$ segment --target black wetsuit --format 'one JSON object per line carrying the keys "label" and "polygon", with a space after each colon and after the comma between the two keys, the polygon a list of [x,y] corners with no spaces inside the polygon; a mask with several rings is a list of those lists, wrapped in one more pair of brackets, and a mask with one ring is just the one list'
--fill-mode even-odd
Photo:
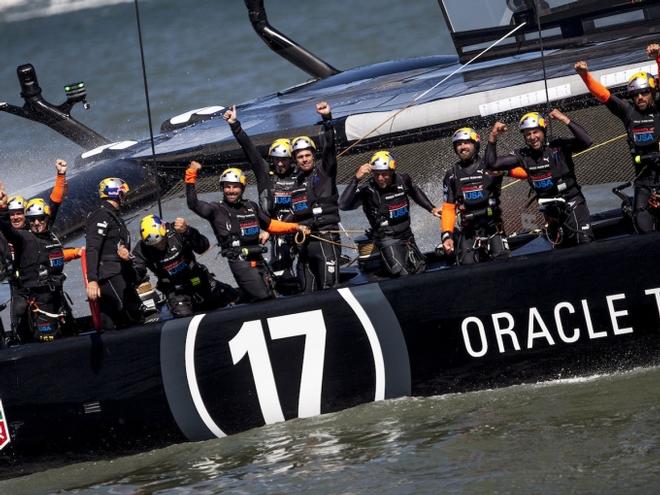
{"label": "black wetsuit", "polygon": [[425,261],[415,242],[410,223],[410,198],[430,213],[434,206],[423,191],[413,183],[409,175],[402,173],[394,173],[391,185],[384,189],[380,189],[373,178],[358,186],[358,179],[354,176],[342,194],[339,202],[340,210],[352,210],[361,205],[369,222],[374,243],[379,250],[386,269],[391,276],[404,276],[425,270]]}
{"label": "black wetsuit", "polygon": [[[626,128],[632,158],[660,152],[660,112],[658,112],[658,100],[644,112],[640,112],[631,101],[621,99],[611,94],[609,98],[605,104],[610,111],[620,119]],[[635,165],[633,220],[637,231],[642,234],[660,229],[660,208],[654,208],[649,206],[649,199],[654,192],[660,195],[660,160],[654,159]]]}
{"label": "black wetsuit", "polygon": [[146,277],[148,268],[158,278],[157,289],[165,295],[169,308],[175,317],[191,316],[194,312],[209,310],[225,306],[237,299],[237,292],[229,286],[218,282],[203,264],[198,263],[194,253],[203,254],[210,246],[208,239],[195,228],[189,227],[185,233],[177,233],[171,224],[166,224],[167,228],[166,244],[163,249],[147,245],[142,241],[138,242],[133,251],[133,262],[137,275],[140,280]]}
{"label": "black wetsuit", "polygon": [[209,221],[215,234],[223,256],[227,258],[229,266],[242,293],[241,302],[249,302],[267,299],[274,297],[270,275],[263,257],[263,250],[258,238],[261,228],[265,230],[269,226],[271,219],[256,203],[245,199],[240,199],[237,203],[217,202],[205,202],[197,198],[195,185],[188,183],[186,187],[187,204],[189,209]]}
{"label": "black wetsuit", "polygon": [[[289,167],[288,173],[281,175],[277,174],[259,153],[249,137],[242,128],[238,120],[230,126],[237,141],[240,145],[249,162],[257,180],[260,207],[272,218],[283,220],[292,215],[291,204],[291,192],[296,184],[296,178],[293,163]],[[282,283],[277,288],[292,287],[288,292],[295,292],[299,289],[293,269],[295,254],[294,234],[283,234],[281,235],[272,235],[270,239],[271,255],[270,264],[274,273]]]}
{"label": "black wetsuit", "polygon": [[[68,316],[63,288],[64,274],[64,257],[63,246],[55,234],[48,230],[38,234],[25,229],[14,229],[10,224],[8,209],[0,210],[0,230],[13,247],[14,263],[17,273],[13,290],[12,307],[15,311],[12,316],[16,316],[16,329],[21,342],[39,341],[44,342],[51,341],[71,331],[70,321],[66,321]],[[23,319],[27,320],[27,325],[21,323]]]}
{"label": "black wetsuit", "polygon": [[[9,258],[11,261],[12,272],[10,278],[11,297],[10,314],[13,338],[17,338],[21,342],[28,342],[33,340],[33,332],[28,311],[29,304],[27,291],[22,288],[20,277],[20,262],[16,260],[15,249],[10,240],[9,242]],[[60,207],[60,203],[49,200],[50,211],[49,224],[49,229],[54,223]],[[27,231],[28,227],[28,222],[26,217],[25,224],[21,230]],[[71,319],[70,311],[65,299],[61,300],[66,307]]]}
{"label": "black wetsuit", "polygon": [[[444,202],[454,205],[459,208],[459,232],[455,239],[456,245],[456,259],[458,264],[471,264],[510,256],[510,252],[503,228],[500,204],[500,198],[503,176],[484,175],[485,169],[484,161],[476,155],[470,161],[458,161],[446,172],[443,182]],[[443,240],[449,233],[443,232]]]}
{"label": "black wetsuit", "polygon": [[101,297],[99,301],[102,329],[109,329],[119,328],[144,321],[141,308],[142,303],[135,289],[137,278],[131,261],[123,261],[116,252],[120,243],[130,250],[131,241],[129,232],[117,208],[107,201],[103,201],[101,206],[90,214],[87,219],[86,228],[87,274],[88,282],[97,281],[101,291]]}
{"label": "black wetsuit", "polygon": [[496,170],[509,170],[519,166],[523,167],[528,175],[528,182],[537,199],[562,199],[566,203],[558,203],[542,209],[548,225],[547,236],[554,247],[564,247],[592,242],[593,236],[590,221],[590,213],[575,174],[575,167],[572,157],[573,153],[584,151],[591,146],[592,140],[582,127],[571,121],[568,127],[575,137],[571,138],[557,138],[537,151],[528,147],[517,150],[506,156],[497,157],[495,144],[487,147],[485,162],[488,168]]}
{"label": "black wetsuit", "polygon": [[338,259],[340,254],[338,230],[339,217],[338,194],[336,183],[337,164],[333,125],[331,115],[323,115],[322,149],[321,160],[316,162],[313,169],[307,173],[299,171],[294,188],[291,193],[293,220],[311,228],[312,234],[325,240],[324,241],[307,236],[306,242],[299,246],[297,274],[302,290],[307,293],[322,289],[334,287],[339,281]]}

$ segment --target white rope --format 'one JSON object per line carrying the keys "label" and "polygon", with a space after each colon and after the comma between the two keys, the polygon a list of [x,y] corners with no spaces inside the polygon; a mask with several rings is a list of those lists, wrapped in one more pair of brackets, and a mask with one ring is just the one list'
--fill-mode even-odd
{"label": "white rope", "polygon": [[426,95],[454,75],[460,72],[497,45],[502,41],[524,26],[527,22],[523,22],[497,40],[485,49],[476,55],[466,63],[460,66],[455,70],[433,86],[416,97],[411,100],[411,102],[388,117],[375,127],[367,132],[337,155],[337,158],[340,158],[374,132],[391,120],[393,121],[397,116],[407,109],[415,105],[417,101]]}

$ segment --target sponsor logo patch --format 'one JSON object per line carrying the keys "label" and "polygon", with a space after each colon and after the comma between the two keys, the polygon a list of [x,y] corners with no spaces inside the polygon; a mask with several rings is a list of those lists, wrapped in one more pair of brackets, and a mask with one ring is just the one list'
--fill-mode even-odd
{"label": "sponsor logo patch", "polygon": [[0,402],[0,451],[9,444],[11,440],[9,435],[9,431],[8,424],[3,407],[1,399]]}

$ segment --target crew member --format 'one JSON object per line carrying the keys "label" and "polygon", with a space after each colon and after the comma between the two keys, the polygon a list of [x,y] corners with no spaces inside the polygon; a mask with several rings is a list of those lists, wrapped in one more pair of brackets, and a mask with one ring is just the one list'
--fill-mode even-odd
{"label": "crew member", "polygon": [[316,106],[317,113],[321,114],[323,127],[321,160],[317,163],[315,158],[316,144],[309,136],[299,136],[292,140],[293,155],[297,165],[296,183],[291,193],[293,220],[309,227],[314,237],[308,237],[298,247],[299,251],[297,269],[297,275],[303,292],[307,292],[334,287],[339,282],[339,270],[338,263],[340,252],[338,230],[340,221],[338,203],[338,193],[336,184],[337,166],[334,132],[330,104],[320,101]]}
{"label": "crew member", "polygon": [[[294,168],[292,164],[292,147],[289,139],[283,138],[276,139],[270,146],[268,153],[270,163],[263,159],[237,119],[237,114],[235,105],[222,116],[228,122],[235,137],[247,158],[256,177],[260,206],[272,219],[283,220],[292,215],[291,204],[291,192],[296,184]],[[270,265],[275,276],[278,292],[291,294],[299,291],[299,285],[293,270],[293,266],[295,255],[295,244],[292,234],[286,235],[275,235],[270,237],[271,254]]]}
{"label": "crew member", "polygon": [[[626,129],[631,154],[635,165],[633,219],[636,231],[641,234],[660,229],[660,159],[657,155],[660,150],[660,116],[658,109],[656,82],[652,74],[644,72],[637,72],[630,77],[627,86],[627,93],[632,101],[619,98],[614,95],[588,72],[587,62],[581,60],[575,64],[575,69],[585,83],[591,93],[622,121]],[[660,68],[660,44],[651,44],[646,48],[648,56],[655,58]]]}
{"label": "crew member", "polygon": [[497,137],[508,129],[502,122],[496,123],[490,135],[485,161],[487,168],[495,170],[508,170],[521,166],[527,174],[530,187],[535,195],[546,221],[546,234],[553,247],[564,247],[592,242],[593,238],[589,210],[575,175],[575,167],[572,157],[573,153],[584,151],[591,146],[592,141],[585,130],[556,108],[549,113],[550,118],[565,123],[574,137],[553,139],[548,145],[546,141],[546,121],[539,113],[531,112],[523,115],[519,122],[519,127],[527,146],[517,150],[506,156],[497,157],[496,150]]}
{"label": "crew member", "polygon": [[26,204],[25,215],[30,229],[17,229],[12,227],[7,208],[8,198],[4,190],[0,188],[0,230],[13,246],[15,263],[18,275],[14,290],[14,298],[24,306],[16,305],[17,313],[27,318],[27,328],[18,324],[19,332],[18,337],[22,343],[34,341],[43,342],[51,341],[61,336],[73,333],[73,324],[63,290],[64,275],[63,270],[65,262],[80,256],[79,249],[65,250],[56,235],[50,229],[51,207],[42,198],[34,198]]}
{"label": "crew member", "polygon": [[142,322],[141,302],[135,288],[137,278],[130,257],[130,234],[120,214],[120,207],[129,189],[128,184],[120,178],[106,178],[99,183],[98,194],[102,202],[99,208],[89,214],[86,224],[87,296],[90,301],[99,301],[99,306],[102,330],[115,329]]}
{"label": "crew member", "polygon": [[[434,206],[423,191],[414,184],[408,174],[395,172],[396,162],[388,151],[378,151],[371,157],[370,162],[360,166],[340,197],[339,204],[341,210],[352,210],[361,205],[369,222],[374,243],[380,254],[389,275],[393,277],[403,276],[420,272],[425,269],[425,260],[417,246],[410,225],[410,198],[437,217],[440,217],[440,209]],[[360,181],[371,175],[369,180],[360,185]]]}
{"label": "crew member", "polygon": [[208,239],[196,229],[190,226],[184,218],[176,218],[173,224],[163,222],[157,215],[147,215],[140,221],[140,240],[133,250],[133,263],[139,280],[146,278],[148,269],[158,278],[157,289],[163,293],[172,314],[176,317],[190,316],[197,311],[203,311],[223,307],[237,299],[238,293],[228,285],[218,282],[203,264],[196,260],[195,253],[201,254],[207,251],[210,245]]}
{"label": "crew member", "polygon": [[[10,307],[11,335],[8,343],[21,342],[27,342],[32,340],[32,330],[29,326],[28,315],[28,301],[25,296],[25,291],[20,289],[20,280],[19,264],[14,261],[14,246],[8,242],[6,252],[3,248],[1,255],[10,275],[11,301]],[[49,221],[48,230],[52,227],[67,190],[66,172],[68,167],[66,161],[58,158],[55,163],[56,177],[54,185],[49,198]],[[25,211],[26,201],[23,196],[15,195],[8,198],[8,213],[11,226],[15,229],[27,229]],[[64,298],[66,310],[70,309]]]}
{"label": "crew member", "polygon": [[228,168],[221,174],[220,182],[223,192],[223,200],[219,202],[206,202],[198,199],[195,184],[198,171],[203,167],[197,162],[193,161],[185,172],[187,204],[189,208],[210,223],[216,236],[222,255],[227,258],[229,266],[242,293],[241,302],[249,302],[268,299],[275,296],[263,255],[265,249],[262,245],[268,239],[260,235],[260,228],[275,234],[293,233],[298,231],[308,234],[308,229],[304,226],[272,219],[254,202],[243,198],[243,194],[247,183],[247,178],[239,168]]}
{"label": "crew member", "polygon": [[[503,178],[503,174],[488,174],[485,170],[484,160],[479,158],[480,138],[474,129],[466,127],[456,130],[452,137],[453,148],[459,159],[446,173],[443,182],[444,203],[442,208],[441,237],[444,252],[449,255],[455,252],[457,264],[471,264],[511,256],[503,227],[500,203],[500,196]],[[528,178],[520,167],[512,170],[507,174],[521,178]],[[459,218],[459,231],[456,240],[456,250],[454,236],[457,214]]]}

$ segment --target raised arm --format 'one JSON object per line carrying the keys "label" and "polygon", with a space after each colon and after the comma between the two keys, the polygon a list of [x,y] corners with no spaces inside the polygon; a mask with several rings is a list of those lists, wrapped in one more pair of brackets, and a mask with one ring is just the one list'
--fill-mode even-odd
{"label": "raised arm", "polygon": [[193,160],[186,171],[184,180],[186,184],[186,199],[188,208],[203,218],[208,220],[212,218],[213,214],[213,207],[208,203],[198,199],[195,185],[198,171],[202,168],[201,164]]}
{"label": "raised arm", "polygon": [[558,142],[560,146],[570,152],[580,152],[586,150],[593,144],[593,141],[583,128],[574,122],[567,116],[557,109],[555,108],[548,114],[551,119],[560,121],[568,126],[574,137],[569,139],[561,138],[553,141],[553,144]]}
{"label": "raised arm", "polygon": [[578,61],[574,66],[575,72],[581,77],[591,94],[602,103],[606,104],[609,110],[619,118],[625,122],[631,107],[630,103],[617,97],[610,92],[607,88],[594,78],[588,70],[588,65],[586,61]]}
{"label": "raised arm", "polygon": [[22,241],[19,236],[19,232],[26,232],[24,231],[19,231],[12,228],[9,218],[8,203],[9,197],[4,189],[4,184],[0,183],[0,232],[3,234],[7,241],[11,242],[16,248]]}
{"label": "raised arm", "polygon": [[210,243],[207,237],[200,233],[196,228],[189,226],[184,218],[177,217],[173,225],[174,230],[180,234],[183,238],[191,247],[195,253],[202,254],[210,248]]}
{"label": "raised arm", "polygon": [[513,169],[520,165],[520,159],[514,154],[502,156],[497,156],[497,149],[496,145],[498,136],[508,131],[507,126],[501,122],[496,122],[493,127],[489,136],[483,162],[485,167],[490,170],[504,171]]}
{"label": "raised arm", "polygon": [[368,162],[358,167],[355,174],[350,181],[339,199],[339,208],[344,211],[353,210],[362,205],[362,200],[361,196],[358,192],[358,186],[360,181],[371,173],[371,166]]}
{"label": "raised arm", "polygon": [[51,211],[50,220],[51,226],[55,222],[60,206],[67,192],[67,183],[66,179],[67,165],[66,161],[57,158],[55,166],[57,173],[55,183],[50,195],[50,203]]}
{"label": "raised arm", "polygon": [[646,52],[649,57],[655,59],[656,62],[658,67],[658,73],[660,77],[660,44],[656,43],[651,43],[653,44],[649,44],[646,48]]}
{"label": "raised arm", "polygon": [[269,168],[268,164],[259,153],[256,147],[247,134],[242,128],[240,122],[237,118],[237,112],[234,105],[232,108],[227,110],[223,115],[223,119],[228,122],[235,138],[241,147],[256,177],[259,196],[261,197],[263,192],[269,190],[270,182],[268,176]]}
{"label": "raised arm", "polygon": [[336,178],[337,172],[337,163],[334,126],[333,124],[330,105],[327,102],[323,101],[316,104],[317,113],[322,116],[322,124],[323,128],[322,135],[322,165],[325,173],[329,176]]}

